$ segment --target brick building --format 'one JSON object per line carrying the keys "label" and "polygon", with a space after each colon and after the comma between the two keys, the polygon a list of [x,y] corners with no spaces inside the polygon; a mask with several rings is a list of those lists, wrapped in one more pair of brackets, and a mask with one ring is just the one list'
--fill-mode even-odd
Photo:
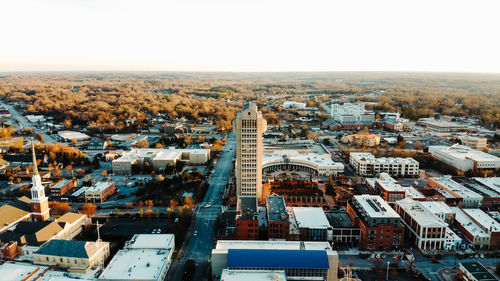
{"label": "brick building", "polygon": [[237,203],[236,220],[235,235],[235,239],[242,240],[255,240],[259,238],[259,228],[258,215],[257,196],[239,196]]}
{"label": "brick building", "polygon": [[268,228],[268,239],[288,239],[288,235],[290,230],[290,225],[289,218],[286,207],[285,202],[283,197],[275,194],[271,194],[273,195],[267,196],[267,206]]}

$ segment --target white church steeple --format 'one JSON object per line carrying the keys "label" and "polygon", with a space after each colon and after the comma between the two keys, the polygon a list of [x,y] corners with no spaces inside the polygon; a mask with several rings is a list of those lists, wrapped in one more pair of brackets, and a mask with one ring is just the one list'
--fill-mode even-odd
{"label": "white church steeple", "polygon": [[39,175],[35,153],[34,143],[32,141],[33,166],[33,171],[31,193],[31,198],[30,203],[32,219],[34,221],[44,221],[49,218],[50,214],[48,204],[48,199],[45,195],[45,191],[41,180],[41,176]]}

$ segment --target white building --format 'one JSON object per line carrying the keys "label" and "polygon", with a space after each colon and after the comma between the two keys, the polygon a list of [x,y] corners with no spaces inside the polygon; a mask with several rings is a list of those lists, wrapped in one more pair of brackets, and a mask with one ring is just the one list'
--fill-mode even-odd
{"label": "white building", "polygon": [[[304,277],[313,277],[319,280],[333,281],[337,279],[337,271],[339,263],[337,252],[332,250],[328,242],[275,241],[223,240],[218,240],[216,247],[212,251],[212,272],[214,280],[220,277],[224,268],[233,269],[251,269],[255,271],[282,270],[286,272],[287,278],[293,278],[293,280],[304,280]],[[265,257],[257,260],[253,258],[261,255]],[[279,263],[271,262],[278,259]],[[244,252],[238,252],[238,250],[244,250]],[[320,268],[312,268],[310,267],[322,267]]]}
{"label": "white building", "polygon": [[365,176],[369,176],[384,172],[394,176],[411,176],[418,175],[419,171],[419,163],[415,160],[411,158],[403,158],[395,157],[385,158],[387,157],[376,158],[373,154],[369,153],[363,153],[357,152],[355,153],[350,153],[350,164],[355,170],[359,175]]}
{"label": "white building", "polygon": [[446,202],[440,201],[423,201],[422,200],[421,205],[428,210],[438,217],[443,221],[448,223],[452,223],[454,221],[455,217],[455,213],[452,208],[445,203]]}
{"label": "white building", "polygon": [[210,159],[210,149],[177,149],[173,148],[165,149],[154,149],[147,148],[143,149],[133,149],[117,159],[113,160],[112,164],[113,174],[132,174],[132,165],[138,165],[142,168],[147,163],[152,166],[154,171],[164,171],[169,164],[175,165],[179,161],[184,161],[189,164],[197,165],[204,164]]}
{"label": "white building", "polygon": [[74,131],[59,131],[58,134],[62,141],[70,142],[73,141],[79,142],[87,140],[90,138],[89,136],[83,133]]}
{"label": "white building", "polygon": [[462,207],[466,208],[479,207],[482,205],[483,196],[469,189],[461,184],[456,182],[449,176],[444,176],[440,177],[430,178],[428,184],[430,187],[443,189],[457,198],[461,198]]}
{"label": "white building", "polygon": [[270,172],[278,170],[299,170],[308,171],[320,176],[329,176],[343,174],[344,170],[344,164],[339,162],[334,162],[329,154],[323,155],[317,154],[315,153],[301,154],[297,151],[293,150],[278,150],[273,152],[273,154],[264,154],[262,158],[262,168],[264,172]]}
{"label": "white building", "polygon": [[406,197],[405,199],[396,202],[396,212],[401,216],[406,227],[410,232],[410,238],[414,238],[414,242],[418,248],[425,252],[428,251],[445,249],[446,239],[447,237],[446,232],[448,225],[431,212],[422,206],[419,201],[415,201]]}
{"label": "white building", "polygon": [[123,249],[118,251],[100,276],[98,280],[113,281],[139,280],[144,281],[160,281],[164,280],[171,264],[172,260],[172,255],[175,248],[175,240],[173,234],[135,234],[131,240],[126,243]]}
{"label": "white building", "polygon": [[330,224],[322,208],[316,207],[292,207],[296,224],[301,234],[303,240],[314,241],[333,241],[333,229]]}
{"label": "white building", "polygon": [[373,123],[374,119],[374,112],[367,112],[365,109],[365,104],[363,103],[358,104],[348,103],[342,104],[331,104],[331,108],[330,113],[333,120],[342,124],[356,124],[369,123]]}
{"label": "white building", "polygon": [[460,145],[449,146],[429,146],[429,153],[431,153],[433,157],[463,171],[467,171],[474,168],[481,169],[496,169],[500,168],[500,158],[487,153],[481,151],[475,150],[469,147]]}
{"label": "white building", "polygon": [[461,232],[473,243],[473,245],[479,248],[485,248],[489,247],[490,243],[490,235],[479,225],[468,216],[461,208],[457,207],[451,207],[456,214],[455,219]]}
{"label": "white building", "polygon": [[281,106],[282,107],[286,109],[294,108],[299,109],[304,109],[306,107],[306,103],[291,101],[286,101],[282,103]]}

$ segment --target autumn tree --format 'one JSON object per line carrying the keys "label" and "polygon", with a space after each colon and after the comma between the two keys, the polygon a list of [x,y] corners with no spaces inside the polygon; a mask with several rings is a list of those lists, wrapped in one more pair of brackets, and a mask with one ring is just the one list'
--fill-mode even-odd
{"label": "autumn tree", "polygon": [[86,216],[91,216],[96,212],[97,208],[97,206],[91,203],[87,203],[83,205],[81,209],[81,213],[88,215]]}

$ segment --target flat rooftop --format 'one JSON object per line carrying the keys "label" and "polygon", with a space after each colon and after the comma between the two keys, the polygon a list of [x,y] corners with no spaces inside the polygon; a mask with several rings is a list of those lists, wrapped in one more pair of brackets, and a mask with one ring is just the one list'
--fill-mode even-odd
{"label": "flat rooftop", "polygon": [[500,177],[490,177],[488,178],[474,178],[474,180],[478,182],[488,188],[495,191],[495,192],[500,194]]}
{"label": "flat rooftop", "polygon": [[396,204],[400,206],[408,215],[422,227],[446,227],[449,225],[444,222],[432,212],[423,206],[420,201],[415,201],[409,198],[406,198],[402,200],[396,201]]}
{"label": "flat rooftop", "polygon": [[125,244],[124,248],[133,249],[172,249],[173,251],[174,245],[174,234],[136,234]]}
{"label": "flat rooftop", "polygon": [[223,269],[221,275],[221,280],[228,281],[285,281],[287,280],[286,276],[285,271],[281,270],[243,270],[227,269]]}
{"label": "flat rooftop", "polygon": [[446,154],[452,158],[461,159],[465,160],[465,159],[477,161],[481,162],[482,161],[499,161],[500,163],[500,158],[490,154],[477,150],[470,148],[466,146],[459,145],[454,147],[446,146],[431,146],[434,150],[438,151],[443,154]]}
{"label": "flat rooftop", "polygon": [[346,211],[329,211],[325,213],[330,224],[333,228],[350,228],[354,227],[352,221]]}
{"label": "flat rooftop", "polygon": [[428,210],[434,214],[453,214],[455,213],[452,208],[445,203],[446,202],[438,201],[420,201],[421,205]]}
{"label": "flat rooftop", "polygon": [[478,209],[474,209],[470,208],[471,209],[463,209],[463,211],[471,217],[475,219],[478,223],[486,229],[491,229],[492,232],[500,232],[500,223],[493,218],[482,210],[477,208]]}
{"label": "flat rooftop", "polygon": [[289,241],[275,240],[267,241],[245,240],[218,240],[215,248],[212,252],[227,252],[228,249],[263,249],[286,250],[326,250],[330,253],[334,253],[331,248],[329,242],[325,241],[310,241],[306,242],[296,241]]}
{"label": "flat rooftop", "polygon": [[68,179],[64,179],[66,180],[62,180],[50,187],[52,189],[58,189],[62,188],[62,187],[72,181]]}
{"label": "flat rooftop", "polygon": [[403,162],[405,163],[412,164],[418,164],[418,161],[417,161],[412,158],[406,157],[408,158],[394,157],[382,157],[376,158],[373,154],[369,153],[359,152],[353,152],[355,153],[350,153],[350,157],[358,160],[361,161],[372,163],[387,164],[395,164]]}
{"label": "flat rooftop", "polygon": [[293,211],[299,228],[322,229],[330,227],[330,224],[322,208],[316,207],[293,207]]}
{"label": "flat rooftop", "polygon": [[387,202],[383,200],[380,196],[370,195],[365,194],[363,195],[355,195],[354,198],[369,217],[374,218],[386,218],[390,217],[395,218],[400,218],[400,216],[391,208]]}
{"label": "flat rooftop", "polygon": [[109,181],[111,182],[105,181],[100,181],[98,182],[86,190],[86,191],[91,192],[101,192],[105,190],[107,188],[115,182]]}
{"label": "flat rooftop", "polygon": [[25,263],[11,262],[6,262],[0,266],[0,275],[3,281],[12,281],[27,280],[31,279],[26,279],[31,273],[36,272],[42,272],[47,267],[42,266],[38,266],[30,264]]}
{"label": "flat rooftop", "polygon": [[271,196],[267,196],[267,208],[268,220],[271,221],[283,221],[288,220],[288,216],[284,199],[282,196],[274,195],[269,195]]}
{"label": "flat rooftop", "polygon": [[489,238],[489,234],[486,233],[480,226],[470,219],[470,217],[458,207],[451,207],[454,212],[456,213],[455,220],[468,232],[475,237],[488,238]]}
{"label": "flat rooftop", "polygon": [[156,280],[160,276],[163,267],[165,267],[168,262],[169,254],[170,250],[144,249],[125,249],[117,252],[109,264],[100,276],[99,279],[123,280]]}
{"label": "flat rooftop", "polygon": [[481,263],[477,262],[464,262],[459,264],[462,267],[475,277],[475,279],[479,281],[494,281],[498,280],[495,276],[486,269]]}
{"label": "flat rooftop", "polygon": [[443,176],[445,177],[440,177],[432,178],[432,181],[433,180],[449,190],[463,198],[481,198],[483,197],[479,194],[469,189],[462,185],[462,184],[458,183],[449,177],[447,176]]}
{"label": "flat rooftop", "polygon": [[242,220],[253,220],[257,219],[258,213],[258,205],[256,196],[239,196],[237,200],[237,218],[235,219]]}

